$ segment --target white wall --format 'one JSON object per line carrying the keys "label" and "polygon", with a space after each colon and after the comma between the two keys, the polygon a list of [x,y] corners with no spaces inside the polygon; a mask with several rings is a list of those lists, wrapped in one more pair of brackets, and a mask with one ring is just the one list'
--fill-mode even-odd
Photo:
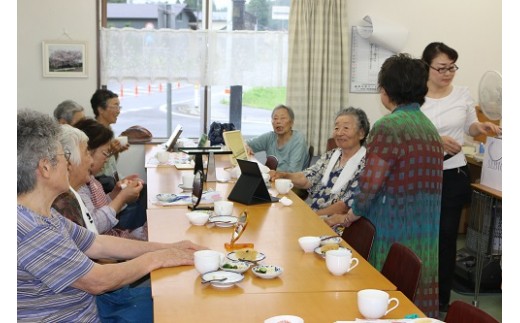
{"label": "white wall", "polygon": [[[408,29],[409,33],[407,42],[402,51],[420,59],[424,47],[431,42],[440,41],[457,50],[459,54],[457,64],[460,68],[456,75],[455,84],[469,86],[474,99],[478,102],[478,83],[485,70],[495,70],[502,73],[502,1],[486,0],[441,0],[433,1],[399,0],[386,1],[380,0],[349,0],[349,25],[363,25],[362,20],[367,14],[381,17],[388,21],[397,23]],[[387,112],[380,102],[379,94],[358,94],[350,93],[349,98],[349,105],[365,109],[372,123]]]}
{"label": "white wall", "polygon": [[[93,115],[89,101],[96,88],[96,1],[74,0],[17,0],[17,45],[18,53],[17,76],[17,108],[29,108],[52,114],[55,107],[62,101],[66,99],[73,99],[85,107],[87,115]],[[70,40],[64,33],[65,32],[75,41],[87,41],[88,78],[43,78],[42,73],[42,40]]]}

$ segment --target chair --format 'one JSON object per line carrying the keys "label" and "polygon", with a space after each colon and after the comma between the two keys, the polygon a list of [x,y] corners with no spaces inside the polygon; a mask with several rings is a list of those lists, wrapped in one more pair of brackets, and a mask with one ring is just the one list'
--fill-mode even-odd
{"label": "chair", "polygon": [[328,151],[337,147],[337,146],[335,142],[334,138],[328,138],[327,143],[327,151]]}
{"label": "chair", "polygon": [[396,242],[393,243],[385,260],[381,273],[396,286],[399,291],[400,291],[413,302],[415,299],[416,291],[418,287],[420,278],[422,263],[421,259],[409,248],[402,244]]}
{"label": "chair", "polygon": [[274,155],[270,155],[266,157],[265,167],[266,166],[271,170],[276,170],[278,165],[278,161],[277,157],[273,156]]}
{"label": "chair", "polygon": [[490,315],[481,309],[472,305],[459,300],[457,300],[450,304],[450,305],[445,318],[445,323],[472,323],[476,322],[481,323],[498,323],[499,321],[494,318]]}
{"label": "chair", "polygon": [[342,235],[342,239],[344,240],[358,252],[363,258],[368,259],[370,254],[371,249],[374,239],[376,231],[374,226],[371,221],[364,217],[360,217],[358,220],[353,222],[349,227],[345,227]]}
{"label": "chair", "polygon": [[314,153],[314,148],[311,144],[309,147],[308,154],[308,160],[306,164],[304,165],[304,169],[308,168],[311,164]]}

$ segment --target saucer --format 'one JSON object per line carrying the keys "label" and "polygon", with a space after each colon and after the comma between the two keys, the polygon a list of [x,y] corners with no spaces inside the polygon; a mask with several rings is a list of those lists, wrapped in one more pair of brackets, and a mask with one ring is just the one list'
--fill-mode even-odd
{"label": "saucer", "polygon": [[201,281],[203,282],[209,280],[223,278],[228,278],[223,281],[217,281],[208,283],[217,288],[229,288],[240,282],[244,279],[244,275],[240,273],[224,270],[216,270],[218,271],[209,272],[201,275]]}
{"label": "saucer", "polygon": [[177,186],[182,189],[184,191],[192,191],[192,187],[184,187],[182,183]]}
{"label": "saucer", "polygon": [[[319,247],[314,250],[314,252],[322,258],[325,259],[325,253],[327,252],[322,252],[321,249],[323,247]],[[341,250],[343,249],[348,250],[352,252],[352,250],[348,248],[342,247],[341,246],[337,249]]]}
{"label": "saucer", "polygon": [[215,226],[220,227],[230,227],[234,226],[237,222],[238,218],[234,216],[211,216],[207,222],[215,224]]}
{"label": "saucer", "polygon": [[226,260],[220,265],[220,269],[227,271],[229,271],[239,273],[243,273],[247,271],[251,266],[251,263],[244,261],[236,261]]}

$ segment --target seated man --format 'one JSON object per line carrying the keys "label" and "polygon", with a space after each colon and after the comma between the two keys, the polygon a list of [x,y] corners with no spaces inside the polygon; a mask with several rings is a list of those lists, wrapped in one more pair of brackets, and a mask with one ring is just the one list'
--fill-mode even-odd
{"label": "seated man", "polygon": [[302,170],[308,162],[308,146],[304,137],[300,132],[292,129],[294,122],[294,113],[292,109],[284,105],[279,105],[273,109],[271,120],[273,131],[263,134],[258,137],[251,139],[246,142],[249,155],[265,150],[266,156],[275,156],[278,160],[277,170],[288,172],[297,172]]}
{"label": "seated man", "polygon": [[[156,269],[176,266],[193,265],[193,252],[204,248],[189,241],[182,241],[175,243],[159,243],[133,240],[104,235],[98,235],[72,222],[55,211],[51,206],[56,197],[69,189],[68,170],[70,152],[64,150],[59,141],[60,129],[58,123],[49,116],[38,112],[27,110],[19,110],[17,118],[17,160],[22,162],[17,163],[17,322],[51,321],[56,322],[101,322],[95,295],[101,295],[128,285]],[[117,320],[123,317],[130,318],[140,322],[151,322],[153,316],[150,297],[145,297],[149,302],[133,302],[131,306],[119,311],[108,310],[107,316],[115,314],[122,315]],[[128,260],[104,265],[95,262],[96,259]],[[140,304],[145,304],[147,308],[141,308]],[[99,306],[103,311],[106,306]],[[104,300],[102,295],[98,302]]]}

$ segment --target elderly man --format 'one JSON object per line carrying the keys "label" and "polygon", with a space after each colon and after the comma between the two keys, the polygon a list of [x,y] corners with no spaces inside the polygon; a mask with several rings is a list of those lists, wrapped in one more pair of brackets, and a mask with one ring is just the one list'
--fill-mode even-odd
{"label": "elderly man", "polygon": [[65,124],[74,125],[80,120],[84,119],[85,117],[84,109],[81,105],[76,102],[72,100],[65,100],[56,107],[54,111],[54,116],[57,121],[61,124]]}

